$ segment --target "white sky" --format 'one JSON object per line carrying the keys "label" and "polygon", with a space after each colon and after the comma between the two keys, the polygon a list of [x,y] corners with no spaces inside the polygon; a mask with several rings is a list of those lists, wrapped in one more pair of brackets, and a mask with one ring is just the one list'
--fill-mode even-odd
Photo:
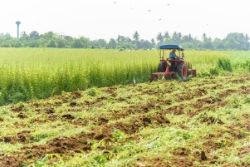
{"label": "white sky", "polygon": [[223,37],[230,32],[241,32],[250,34],[250,0],[0,0],[0,33],[4,33],[8,32],[15,36],[16,32],[15,20],[19,20],[22,22],[21,27],[21,31],[31,32],[32,30],[36,30],[41,33],[52,31],[66,35],[76,36],[85,36],[94,39],[101,38],[108,39],[112,37],[117,37],[118,34],[129,36],[138,30],[142,38],[147,39],[155,38],[158,33],[168,31],[171,33],[175,31],[186,34],[190,33],[199,38],[205,31],[209,36],[216,37]]}

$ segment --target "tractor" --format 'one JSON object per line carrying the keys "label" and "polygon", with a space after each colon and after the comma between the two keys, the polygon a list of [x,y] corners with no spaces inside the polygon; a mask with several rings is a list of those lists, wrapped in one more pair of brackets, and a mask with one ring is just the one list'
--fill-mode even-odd
{"label": "tractor", "polygon": [[[184,49],[181,47],[177,45],[161,45],[160,48],[160,62],[158,67],[158,71],[151,74],[150,81],[154,81],[158,79],[173,79],[177,78],[184,81],[188,79],[190,77],[195,77],[196,75],[196,70],[194,69],[192,69],[192,65],[191,64],[184,61]],[[177,58],[163,58],[165,57],[165,53],[169,50],[174,50],[178,51],[178,56],[175,57]]]}

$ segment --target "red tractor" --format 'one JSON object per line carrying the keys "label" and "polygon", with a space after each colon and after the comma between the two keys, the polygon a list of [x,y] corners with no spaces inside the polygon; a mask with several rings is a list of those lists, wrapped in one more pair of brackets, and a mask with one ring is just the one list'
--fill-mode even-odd
{"label": "red tractor", "polygon": [[[160,78],[169,79],[174,78],[178,78],[182,80],[187,80],[188,77],[195,77],[196,75],[196,70],[194,69],[192,69],[192,65],[184,61],[184,49],[177,45],[161,45],[160,48],[160,62],[158,68],[158,72],[152,73],[150,79],[151,82]],[[164,59],[166,50],[178,51],[179,52],[179,56]]]}

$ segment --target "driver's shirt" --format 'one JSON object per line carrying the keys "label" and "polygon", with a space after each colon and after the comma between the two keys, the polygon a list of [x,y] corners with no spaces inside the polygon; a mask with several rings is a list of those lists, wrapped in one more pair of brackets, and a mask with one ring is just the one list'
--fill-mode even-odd
{"label": "driver's shirt", "polygon": [[176,59],[176,54],[172,52],[170,52],[169,57],[171,59]]}

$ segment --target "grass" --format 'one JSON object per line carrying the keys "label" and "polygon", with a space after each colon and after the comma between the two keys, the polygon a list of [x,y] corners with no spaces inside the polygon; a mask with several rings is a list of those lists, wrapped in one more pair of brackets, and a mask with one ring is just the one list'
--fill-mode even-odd
{"label": "grass", "polygon": [[[53,95],[60,94],[64,91],[69,92],[79,90],[84,90],[91,87],[100,87],[120,84],[137,83],[148,81],[150,74],[157,69],[159,58],[157,50],[147,51],[140,50],[138,51],[129,51],[86,49],[40,49],[22,48],[18,49],[8,48],[0,48],[0,104],[13,103],[35,99],[47,98]],[[246,51],[186,51],[186,60],[192,63],[193,67],[197,69],[199,76],[218,75],[225,72],[247,72],[250,68],[249,58],[250,52]]]}

